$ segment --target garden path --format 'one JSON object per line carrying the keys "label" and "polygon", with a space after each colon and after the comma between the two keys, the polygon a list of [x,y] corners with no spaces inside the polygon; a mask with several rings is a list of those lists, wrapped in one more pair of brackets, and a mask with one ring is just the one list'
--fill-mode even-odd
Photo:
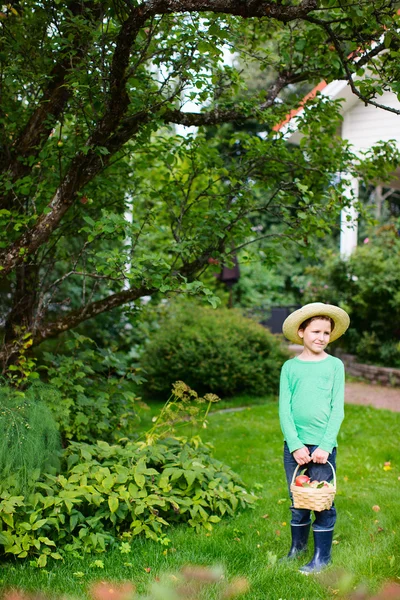
{"label": "garden path", "polygon": [[396,412],[400,412],[400,388],[376,385],[360,382],[347,382],[345,388],[345,403],[368,405],[378,408],[384,408]]}

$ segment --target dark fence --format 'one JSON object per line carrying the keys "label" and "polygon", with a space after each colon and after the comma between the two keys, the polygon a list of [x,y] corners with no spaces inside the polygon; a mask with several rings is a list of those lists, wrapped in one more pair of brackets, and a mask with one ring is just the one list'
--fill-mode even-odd
{"label": "dark fence", "polygon": [[294,306],[276,307],[272,307],[268,310],[269,318],[261,319],[260,323],[264,326],[268,328],[272,333],[282,333],[282,327],[283,323],[289,314],[296,310],[300,308],[300,305],[292,305]]}

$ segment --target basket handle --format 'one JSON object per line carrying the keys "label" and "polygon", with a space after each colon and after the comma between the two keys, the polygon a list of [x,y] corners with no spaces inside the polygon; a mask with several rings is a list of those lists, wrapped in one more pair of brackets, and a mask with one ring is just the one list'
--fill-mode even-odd
{"label": "basket handle", "polygon": [[[329,464],[332,470],[333,474],[333,482],[335,489],[336,487],[336,473],[334,468],[332,464],[328,461],[327,460],[327,464]],[[293,485],[297,473],[300,467],[304,467],[306,465],[301,465],[297,464],[297,466],[293,474],[291,485]]]}

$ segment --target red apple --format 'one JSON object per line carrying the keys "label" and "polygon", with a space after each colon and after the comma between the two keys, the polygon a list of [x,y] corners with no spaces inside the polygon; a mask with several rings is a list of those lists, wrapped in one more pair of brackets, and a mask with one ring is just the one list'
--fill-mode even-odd
{"label": "red apple", "polygon": [[298,476],[297,476],[295,480],[295,485],[298,486],[303,486],[304,483],[309,483],[310,479],[309,477],[303,474]]}

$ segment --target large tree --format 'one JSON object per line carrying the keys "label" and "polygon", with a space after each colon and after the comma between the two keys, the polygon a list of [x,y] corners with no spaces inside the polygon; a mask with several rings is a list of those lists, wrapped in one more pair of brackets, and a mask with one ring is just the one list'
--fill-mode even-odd
{"label": "large tree", "polygon": [[[210,262],[229,259],[231,253],[255,240],[307,243],[310,236],[325,236],[343,202],[339,186],[332,186],[332,173],[354,168],[369,177],[380,170],[390,149],[384,146],[375,152],[376,159],[357,164],[348,148],[336,136],[338,106],[316,97],[300,123],[305,135],[299,148],[289,147],[273,127],[302,100],[295,84],[344,78],[362,101],[380,106],[379,95],[387,88],[400,91],[398,18],[395,1],[378,0],[374,2],[325,0],[108,0],[23,0],[3,6],[0,16],[0,186],[0,260],[4,338],[1,356],[5,365],[28,339],[35,345],[101,313],[155,292],[202,291],[197,279]],[[265,132],[261,136],[232,129],[230,135],[218,135],[225,123],[257,122]],[[266,72],[266,87],[246,86],[246,64]],[[257,215],[268,215],[269,228],[260,232],[253,224]],[[197,126],[197,130],[182,137],[174,134],[174,125]],[[238,68],[223,59],[228,48],[236,54]],[[187,102],[198,104],[196,110],[188,110]]]}

